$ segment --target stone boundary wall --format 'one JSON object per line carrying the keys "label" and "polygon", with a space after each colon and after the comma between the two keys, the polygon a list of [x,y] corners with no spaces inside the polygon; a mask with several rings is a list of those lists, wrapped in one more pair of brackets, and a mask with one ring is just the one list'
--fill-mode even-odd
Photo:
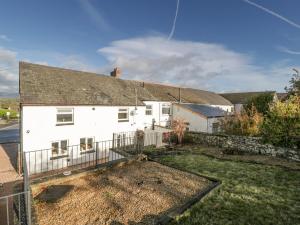
{"label": "stone boundary wall", "polygon": [[300,149],[293,149],[281,147],[276,147],[270,144],[263,144],[260,137],[238,136],[233,135],[213,134],[204,133],[196,132],[188,132],[187,134],[190,138],[192,143],[218,147],[226,149],[230,149],[237,150],[243,152],[258,154],[269,155],[280,157],[296,161],[300,161]]}

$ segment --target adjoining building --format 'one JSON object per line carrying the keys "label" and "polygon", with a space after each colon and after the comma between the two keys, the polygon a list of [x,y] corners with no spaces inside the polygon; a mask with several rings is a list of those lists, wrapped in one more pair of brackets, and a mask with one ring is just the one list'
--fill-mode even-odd
{"label": "adjoining building", "polygon": [[[243,108],[243,105],[247,104],[247,102],[253,98],[263,94],[269,94],[273,95],[273,99],[274,101],[278,100],[277,93],[274,91],[265,91],[263,92],[247,92],[225,93],[221,93],[220,95],[229,101],[234,105],[234,111],[238,113],[240,113]],[[283,96],[284,93],[281,93],[280,97]]]}
{"label": "adjoining building", "polygon": [[229,112],[222,109],[218,107],[214,107],[209,105],[189,104],[174,104],[173,107],[173,117],[176,118],[176,117],[181,118],[185,118],[185,119],[187,123],[187,127],[189,131],[203,132],[212,133],[216,133],[220,131],[220,119],[229,114]]}

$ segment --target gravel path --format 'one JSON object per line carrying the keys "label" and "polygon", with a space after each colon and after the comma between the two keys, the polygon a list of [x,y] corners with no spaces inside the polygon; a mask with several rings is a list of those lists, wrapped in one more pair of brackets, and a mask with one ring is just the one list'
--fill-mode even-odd
{"label": "gravel path", "polygon": [[34,187],[35,193],[35,207],[37,214],[37,220],[40,225],[61,224],[128,224],[152,224],[155,219],[172,207],[177,206],[182,204],[209,184],[209,181],[203,178],[152,162],[144,162],[134,161],[128,164],[123,164],[105,171],[100,171],[90,175],[55,184],[52,182],[51,186],[45,186],[45,184],[39,184],[39,188]]}

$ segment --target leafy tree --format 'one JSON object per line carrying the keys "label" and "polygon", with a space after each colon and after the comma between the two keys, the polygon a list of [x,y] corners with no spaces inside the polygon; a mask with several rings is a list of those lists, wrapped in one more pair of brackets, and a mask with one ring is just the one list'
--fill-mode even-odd
{"label": "leafy tree", "polygon": [[264,115],[268,112],[270,105],[273,101],[273,97],[274,97],[273,93],[272,93],[266,92],[268,93],[264,93],[251,98],[250,98],[244,106],[244,108],[247,112],[251,112],[252,106],[254,106],[258,112],[263,114]]}
{"label": "leafy tree", "polygon": [[279,102],[279,101],[272,105],[269,112],[266,116],[263,123],[262,128],[262,136],[265,141],[274,145],[281,146],[290,147],[299,146],[300,142],[295,139],[300,137],[300,96],[292,96],[285,102]]}
{"label": "leafy tree", "polygon": [[289,80],[290,85],[289,87],[285,87],[286,92],[287,90],[288,96],[295,95],[296,95],[300,96],[300,80],[299,71],[295,69],[293,70],[297,73],[295,74],[294,74],[290,81]]}
{"label": "leafy tree", "polygon": [[255,106],[252,105],[251,110],[245,111],[247,110],[243,110],[240,114],[235,114],[234,116],[228,115],[223,119],[221,119],[221,129],[224,133],[229,134],[237,135],[256,136],[260,134],[260,127],[262,123],[263,119],[263,118],[262,114],[257,111],[255,107]]}

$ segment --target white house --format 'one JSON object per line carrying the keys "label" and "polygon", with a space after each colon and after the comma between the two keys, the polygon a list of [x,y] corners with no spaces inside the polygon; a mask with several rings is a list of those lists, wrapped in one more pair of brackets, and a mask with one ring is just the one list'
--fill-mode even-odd
{"label": "white house", "polygon": [[[233,106],[230,102],[219,95],[212,92],[144,82],[120,79],[120,69],[115,69],[110,76],[53,67],[28,63],[20,62],[19,72],[21,123],[21,148],[24,153],[42,149],[48,149],[47,154],[37,156],[40,160],[63,158],[67,156],[70,162],[70,146],[77,146],[79,154],[88,153],[94,148],[96,142],[113,139],[113,134],[132,131],[139,129],[150,129],[153,125],[165,127],[170,125],[172,118],[172,113],[182,116],[189,121],[192,130],[194,120],[190,120],[190,114],[184,113],[177,113],[177,103],[205,104],[231,112]],[[208,123],[199,119],[196,123],[203,125]],[[211,129],[206,130],[200,129],[211,133]]]}

